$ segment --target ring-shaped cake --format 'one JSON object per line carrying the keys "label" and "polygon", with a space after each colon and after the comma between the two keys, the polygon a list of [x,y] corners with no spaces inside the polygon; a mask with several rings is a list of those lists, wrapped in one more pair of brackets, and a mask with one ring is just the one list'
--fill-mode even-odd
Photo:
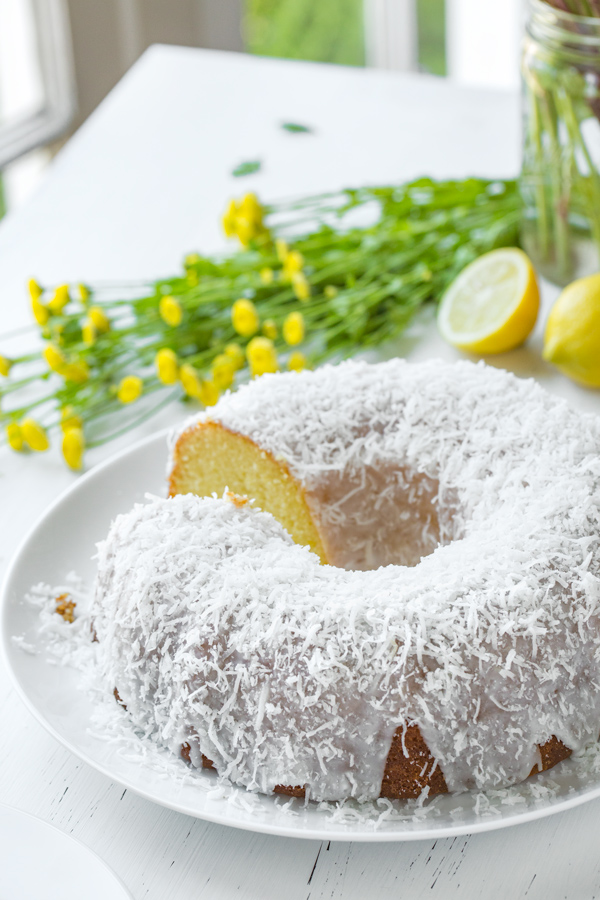
{"label": "ring-shaped cake", "polygon": [[213,765],[222,776],[251,790],[284,792],[316,799],[406,797],[438,792],[505,787],[554,764],[599,735],[600,719],[600,427],[595,417],[577,413],[533,383],[480,364],[408,364],[397,360],[378,365],[350,362],[309,372],[261,377],[186,424],[173,440],[169,499],[150,502],[117,519],[100,549],[93,613],[107,689],[115,687],[135,728],[197,765]]}

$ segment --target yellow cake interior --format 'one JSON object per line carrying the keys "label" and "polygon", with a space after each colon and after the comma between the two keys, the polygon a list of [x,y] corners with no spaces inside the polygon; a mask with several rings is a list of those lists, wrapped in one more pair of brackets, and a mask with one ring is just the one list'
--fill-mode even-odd
{"label": "yellow cake interior", "polygon": [[225,490],[253,499],[258,507],[271,513],[284,527],[296,543],[309,546],[320,558],[323,563],[328,562],[322,542],[309,510],[302,488],[290,474],[284,462],[275,460],[273,456],[260,448],[245,436],[234,433],[215,423],[201,423],[183,434],[177,443],[174,466],[170,478],[169,495],[192,493],[202,496],[222,495]]}

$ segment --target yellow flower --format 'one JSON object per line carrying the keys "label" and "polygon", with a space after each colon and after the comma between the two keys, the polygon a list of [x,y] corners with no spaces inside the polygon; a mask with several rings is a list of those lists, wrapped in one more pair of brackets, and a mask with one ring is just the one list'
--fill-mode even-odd
{"label": "yellow flower", "polygon": [[99,306],[91,306],[88,311],[88,315],[95,329],[98,334],[107,333],[110,329],[110,320],[104,312]]}
{"label": "yellow flower", "polygon": [[324,289],[324,294],[328,299],[332,299],[336,297],[339,291],[337,287],[333,285],[326,285]]}
{"label": "yellow flower", "polygon": [[75,413],[73,406],[68,405],[61,410],[61,422],[60,426],[62,431],[65,432],[71,429],[82,429],[82,419],[77,415]]}
{"label": "yellow flower", "polygon": [[183,316],[183,311],[180,304],[174,297],[169,295],[161,297],[159,308],[160,315],[166,324],[172,327],[176,327],[181,323]]}
{"label": "yellow flower", "polygon": [[7,377],[9,374],[13,364],[12,360],[4,356],[0,355],[0,375]]}
{"label": "yellow flower", "polygon": [[198,253],[191,253],[187,254],[184,260],[184,264],[185,268],[193,266],[197,264],[202,260]]}
{"label": "yellow flower", "polygon": [[262,284],[267,286],[273,283],[274,277],[274,273],[272,269],[267,267],[261,269],[259,274],[260,278]]}
{"label": "yellow flower", "polygon": [[249,192],[238,203],[234,200],[229,202],[222,220],[225,233],[227,237],[237,236],[243,246],[247,247],[252,240],[266,231],[263,221],[264,210],[255,194]]}
{"label": "yellow flower", "polygon": [[302,271],[304,260],[303,256],[297,251],[293,250],[288,252],[283,262],[283,276],[285,281],[291,281],[294,275]]}
{"label": "yellow flower", "polygon": [[282,330],[284,339],[288,345],[293,346],[300,344],[303,340],[305,335],[305,330],[304,319],[301,312],[292,312],[285,319]]}
{"label": "yellow flower", "polygon": [[158,377],[161,382],[166,385],[170,385],[176,383],[178,379],[178,360],[174,351],[168,348],[163,348],[157,352],[155,359],[155,365]]}
{"label": "yellow flower", "polygon": [[117,395],[118,400],[124,404],[129,404],[135,402],[141,395],[143,391],[143,381],[139,376],[129,375],[123,378],[118,386]]}
{"label": "yellow flower", "polygon": [[286,242],[282,239],[276,239],[275,243],[276,253],[278,258],[280,262],[284,263],[288,253],[288,246]]}
{"label": "yellow flower", "polygon": [[220,354],[214,360],[211,367],[212,379],[214,383],[220,391],[225,390],[231,386],[235,377],[235,367],[234,362],[227,354]]}
{"label": "yellow flower", "polygon": [[274,320],[268,319],[263,323],[262,330],[263,335],[268,338],[272,340],[276,339],[278,335],[278,331],[277,326]]}
{"label": "yellow flower", "polygon": [[216,404],[219,398],[220,391],[214,381],[201,381],[199,399],[204,406],[212,406]]}
{"label": "yellow flower", "polygon": [[15,422],[7,424],[5,431],[9,445],[14,451],[22,451],[24,442],[21,426]]}
{"label": "yellow flower", "polygon": [[91,319],[87,319],[83,321],[82,330],[82,338],[84,343],[88,346],[92,346],[96,339],[97,332],[95,327]]}
{"label": "yellow flower", "polygon": [[190,364],[183,364],[180,369],[179,374],[180,382],[186,395],[196,399],[200,399],[201,387],[201,381],[195,368]]}
{"label": "yellow flower", "polygon": [[290,354],[288,361],[288,369],[299,372],[306,368],[307,362],[304,354],[299,351],[295,351]]}
{"label": "yellow flower", "polygon": [[239,240],[243,247],[247,248],[252,240],[258,233],[253,222],[250,220],[242,216],[238,216],[236,223],[236,233]]}
{"label": "yellow flower", "polygon": [[50,315],[48,308],[32,295],[31,300],[31,306],[35,320],[41,326],[47,325]]}
{"label": "yellow flower", "polygon": [[67,464],[71,469],[76,471],[81,469],[82,465],[85,446],[84,434],[80,427],[72,427],[64,431],[62,442],[62,454]]}
{"label": "yellow flower", "polygon": [[259,315],[253,302],[242,297],[233,303],[231,315],[233,327],[237,333],[245,337],[250,337],[258,331],[259,325]]}
{"label": "yellow flower", "polygon": [[39,301],[39,300],[43,293],[43,289],[36,280],[32,278],[28,282],[28,290],[32,301]]}
{"label": "yellow flower", "polygon": [[278,364],[276,352],[273,343],[270,339],[263,337],[255,337],[249,343],[247,347],[246,352],[252,376],[258,376],[267,373],[272,373],[278,371]]}
{"label": "yellow flower", "polygon": [[80,283],[78,286],[79,298],[82,304],[86,305],[89,300],[91,293],[90,289],[84,284]]}
{"label": "yellow flower", "polygon": [[34,418],[28,417],[22,421],[20,426],[23,440],[34,452],[43,452],[47,450],[49,446],[48,438],[45,430]]}
{"label": "yellow flower", "polygon": [[79,360],[73,363],[68,363],[61,372],[65,380],[78,384],[85,383],[89,378],[89,367],[84,360]]}
{"label": "yellow flower", "polygon": [[54,343],[48,343],[43,351],[43,355],[50,369],[59,374],[63,374],[67,364],[66,358],[60,349]]}
{"label": "yellow flower", "polygon": [[227,344],[224,349],[224,354],[230,358],[236,371],[242,369],[245,364],[245,355],[243,349],[238,343],[233,342]]}
{"label": "yellow flower", "polygon": [[47,305],[52,314],[60,314],[65,306],[70,302],[69,287],[66,283],[57,287],[52,298]]}
{"label": "yellow flower", "polygon": [[255,193],[251,192],[244,195],[239,206],[239,213],[244,217],[254,222],[258,226],[262,226],[263,222],[263,208]]}
{"label": "yellow flower", "polygon": [[237,204],[235,200],[231,200],[228,204],[222,219],[222,222],[225,234],[228,238],[236,235],[237,208]]}
{"label": "yellow flower", "polygon": [[301,272],[292,274],[292,286],[297,299],[304,302],[310,298],[311,292],[310,285],[304,274]]}

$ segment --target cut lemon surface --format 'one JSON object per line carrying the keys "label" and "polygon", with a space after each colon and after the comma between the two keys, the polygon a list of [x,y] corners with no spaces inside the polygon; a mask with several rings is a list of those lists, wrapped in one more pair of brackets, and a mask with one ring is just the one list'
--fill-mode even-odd
{"label": "cut lemon surface", "polygon": [[476,353],[487,354],[501,353],[517,347],[524,342],[534,327],[539,311],[539,291],[534,269],[527,255],[518,248],[502,248],[483,255],[466,267],[451,284],[443,297],[438,314],[438,327],[444,339],[458,348]]}

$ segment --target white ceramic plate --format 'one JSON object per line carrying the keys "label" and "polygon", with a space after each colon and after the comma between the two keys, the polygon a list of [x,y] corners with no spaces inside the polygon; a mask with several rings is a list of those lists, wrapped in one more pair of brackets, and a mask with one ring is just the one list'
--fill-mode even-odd
{"label": "white ceramic plate", "polygon": [[102,860],[85,845],[44,821],[19,810],[0,805],[0,897],[15,900],[105,900],[132,900],[131,896],[120,881]]}
{"label": "white ceramic plate", "polygon": [[[154,802],[195,817],[252,831],[312,839],[382,841],[427,839],[489,830],[527,821],[572,807],[600,795],[600,757],[565,761],[552,770],[502,794],[468,794],[439,797],[422,808],[399,802],[369,807],[369,819],[349,803],[341,812],[333,805],[323,808],[293,800],[286,809],[286,799],[253,795],[237,789],[227,798],[217,789],[214,773],[198,771],[182,785],[180,778],[171,778],[157,767],[126,758],[113,743],[100,740],[90,732],[92,701],[78,686],[78,672],[50,664],[37,628],[37,610],[22,600],[32,585],[42,582],[52,585],[64,583],[66,573],[74,570],[91,584],[94,572],[93,556],[96,542],[104,537],[114,516],[144,499],[146,493],[165,495],[166,437],[161,433],[119,455],[84,476],[52,505],[26,538],[12,562],[2,590],[2,648],[17,691],[34,716],[69,750],[112,780]],[[15,645],[13,636],[21,637],[38,652],[32,656]]]}

